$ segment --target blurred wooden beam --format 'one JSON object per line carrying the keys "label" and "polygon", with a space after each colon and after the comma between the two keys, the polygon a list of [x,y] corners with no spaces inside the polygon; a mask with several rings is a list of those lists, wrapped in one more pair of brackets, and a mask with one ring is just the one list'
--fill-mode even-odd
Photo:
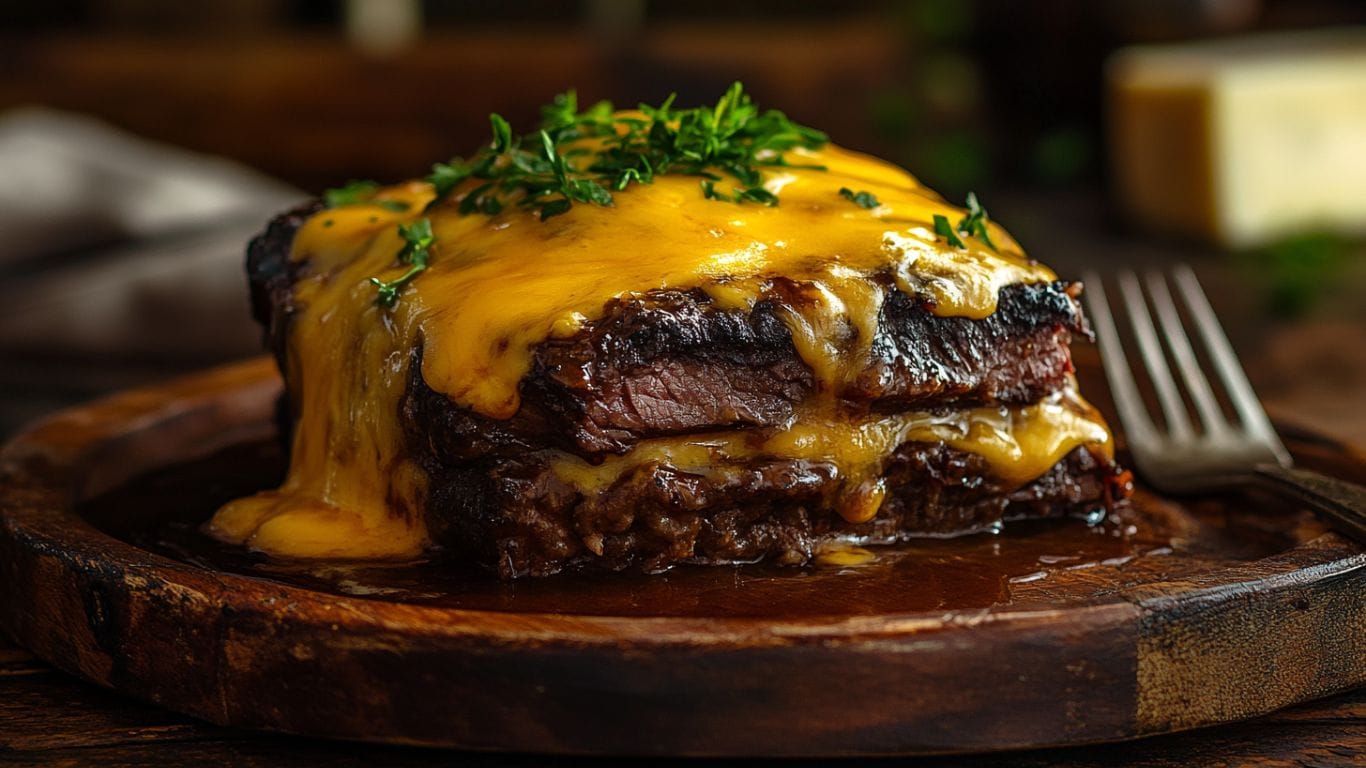
{"label": "blurred wooden beam", "polygon": [[468,152],[487,137],[487,113],[497,110],[521,128],[535,123],[538,106],[560,90],[577,87],[583,99],[611,98],[623,104],[657,100],[677,89],[682,104],[714,99],[732,79],[744,79],[764,105],[780,107],[797,118],[827,128],[844,143],[871,148],[866,113],[870,93],[895,78],[903,41],[884,25],[859,21],[835,24],[672,25],[652,28],[609,45],[588,30],[568,31],[557,28],[491,28],[430,33],[389,57],[368,56],[337,35],[241,36],[210,38],[61,35],[0,39],[0,109],[33,103],[89,113],[145,136],[237,159],[310,189],[358,176],[391,179],[423,173],[433,161]]}

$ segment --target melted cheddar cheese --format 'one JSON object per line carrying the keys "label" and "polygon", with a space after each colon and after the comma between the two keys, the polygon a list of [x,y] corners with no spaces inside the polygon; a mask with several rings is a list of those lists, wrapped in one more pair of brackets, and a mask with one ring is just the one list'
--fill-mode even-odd
{"label": "melted cheddar cheese", "polygon": [[552,466],[556,474],[587,495],[606,489],[629,471],[643,465],[666,465],[684,472],[706,476],[712,469],[748,459],[771,457],[828,463],[835,467],[842,487],[832,505],[850,523],[866,522],[875,516],[886,493],[882,476],[887,458],[901,445],[911,442],[942,442],[955,449],[980,455],[990,464],[994,476],[1009,485],[1022,485],[1041,476],[1079,445],[1088,444],[1105,453],[1110,450],[1109,433],[1096,411],[1069,386],[1040,402],[1023,406],[991,406],[941,412],[912,412],[852,417],[820,409],[798,417],[789,427],[764,435],[735,432],[644,440],[622,456],[612,456],[595,465],[571,454],[558,455]]}
{"label": "melted cheddar cheese", "polygon": [[[1054,280],[1050,270],[1028,259],[1007,233],[991,223],[995,252],[975,238],[965,238],[966,248],[951,247],[932,232],[936,213],[957,221],[963,214],[896,166],[832,146],[787,152],[789,162],[825,165],[827,170],[780,167],[766,173],[765,187],[781,199],[776,207],[704,199],[696,177],[666,175],[617,193],[612,208],[583,204],[542,223],[534,211],[512,206],[496,216],[458,214],[459,193],[423,215],[434,191],[423,181],[387,188],[371,203],[325,210],[310,218],[296,235],[291,257],[299,269],[286,372],[295,424],[289,476],[281,489],[230,503],[209,524],[214,536],[273,554],[300,557],[398,557],[418,555],[429,542],[422,517],[427,479],[404,450],[399,411],[415,348],[423,350],[420,374],[432,389],[486,417],[509,418],[519,409],[519,382],[530,370],[533,347],[548,338],[568,336],[599,316],[609,300],[656,289],[702,289],[721,307],[752,308],[778,276],[803,286],[805,300],[784,306],[784,320],[827,400],[865,367],[884,292],[867,277],[889,274],[901,291],[928,299],[937,315],[982,318],[994,312],[999,289],[1006,284]],[[723,435],[718,446],[695,440],[649,441],[596,467],[566,454],[556,468],[587,493],[642,461],[665,460],[697,467],[721,454],[829,459],[839,467],[848,487],[838,509],[852,521],[875,516],[884,492],[875,480],[884,457],[906,440],[939,440],[986,457],[998,477],[1022,483],[1039,476],[1075,446],[1108,442],[1104,424],[1070,398],[1021,408],[982,409],[946,416],[913,413],[853,423],[819,407],[755,446],[749,441]],[[430,217],[436,237],[429,268],[408,286],[391,309],[377,307],[371,278],[400,275],[398,223]],[[840,187],[871,192],[881,204],[866,210],[839,196]],[[409,203],[404,213],[376,204],[385,199]]]}

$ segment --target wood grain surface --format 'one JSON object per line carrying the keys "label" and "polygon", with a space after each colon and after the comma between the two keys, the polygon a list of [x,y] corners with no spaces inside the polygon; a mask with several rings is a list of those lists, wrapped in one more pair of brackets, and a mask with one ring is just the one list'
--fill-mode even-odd
{"label": "wood grain surface", "polygon": [[[1302,515],[1278,514],[1259,531],[1255,514],[1205,531],[1192,511],[1142,494],[1138,511],[1176,525],[1171,541],[1194,540],[1158,557],[1055,573],[1037,582],[1024,580],[1005,602],[889,612],[876,603],[838,604],[792,616],[753,615],[754,595],[727,609],[728,594],[801,591],[808,602],[833,594],[830,589],[801,588],[795,578],[756,578],[730,590],[709,590],[709,611],[646,611],[643,616],[573,605],[549,612],[369,598],[182,562],[103,534],[73,512],[76,502],[117,488],[131,476],[266,433],[276,382],[268,364],[259,361],[132,393],[54,416],[12,444],[0,459],[0,625],[55,665],[102,685],[214,722],[326,736],[487,749],[596,754],[723,755],[883,755],[1031,747],[1123,739],[1254,716],[1366,683],[1365,553]],[[1300,458],[1340,474],[1366,475],[1359,456],[1291,436]],[[902,570],[888,569],[874,597],[889,600],[916,589]],[[41,733],[5,747],[43,749]],[[1223,501],[1213,519],[1234,518],[1238,508]],[[836,572],[809,582],[858,579]]]}
{"label": "wood grain surface", "polygon": [[[212,726],[83,682],[56,670],[0,637],[0,763],[34,765],[280,766],[324,766],[342,768],[369,766],[419,767],[458,764],[475,768],[530,768],[548,763],[544,755],[461,754],[456,757],[445,751],[325,741]],[[1203,766],[1249,766],[1257,768],[1286,768],[1292,766],[1341,767],[1366,764],[1366,694],[1364,690],[1285,710],[1249,722],[1118,744],[978,756],[847,762],[842,765],[944,766],[954,768],[1041,768],[1048,766],[1071,768],[1199,768]],[[557,766],[697,766],[694,760],[559,758]]]}

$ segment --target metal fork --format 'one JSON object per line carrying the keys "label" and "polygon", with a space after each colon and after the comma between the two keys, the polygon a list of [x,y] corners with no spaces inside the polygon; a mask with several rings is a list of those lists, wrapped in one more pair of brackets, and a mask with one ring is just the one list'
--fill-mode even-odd
{"label": "metal fork", "polygon": [[[1183,266],[1174,269],[1170,278],[1195,324],[1212,365],[1239,419],[1233,424],[1225,415],[1190,341],[1166,278],[1160,273],[1146,274],[1147,300],[1138,277],[1131,271],[1117,276],[1121,299],[1163,415],[1165,430],[1153,422],[1128,363],[1099,275],[1086,275],[1086,303],[1099,343],[1103,363],[1136,470],[1154,489],[1175,494],[1190,494],[1258,485],[1303,502],[1325,517],[1336,530],[1366,544],[1366,488],[1292,466],[1292,462],[1255,395],[1191,268]],[[1199,418],[1199,430],[1192,425],[1186,402],[1168,363],[1168,352],[1185,385],[1185,391]],[[1149,300],[1158,320],[1156,326],[1148,308]]]}

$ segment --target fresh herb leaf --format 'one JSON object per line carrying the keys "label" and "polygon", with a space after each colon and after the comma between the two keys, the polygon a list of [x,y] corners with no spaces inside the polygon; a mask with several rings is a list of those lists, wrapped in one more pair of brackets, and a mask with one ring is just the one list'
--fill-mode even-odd
{"label": "fresh herb leaf", "polygon": [[542,220],[567,212],[576,203],[613,206],[613,193],[635,184],[649,184],[660,174],[699,176],[714,182],[727,175],[739,182],[731,193],[718,192],[714,185],[701,189],[707,199],[777,205],[777,197],[763,187],[762,169],[775,166],[820,168],[789,164],[783,153],[798,148],[818,149],[828,141],[823,133],[793,122],[776,110],[760,111],[738,81],[712,106],[677,110],[673,94],[658,106],[640,105],[640,115],[616,114],[610,102],[599,101],[581,112],[576,92],[563,92],[541,110],[541,125],[536,132],[516,137],[501,116],[490,116],[494,140],[472,157],[436,165],[428,178],[437,194],[429,208],[439,204],[471,177],[488,182],[463,197],[458,209],[462,214],[503,210],[509,203],[539,211]]}
{"label": "fresh herb leaf", "polygon": [[966,245],[957,232],[946,217],[940,214],[935,214],[933,218],[934,230],[938,236],[944,237],[949,244],[958,248],[966,248]]}
{"label": "fresh herb leaf", "polygon": [[737,190],[734,194],[734,200],[737,202],[754,202],[773,207],[778,205],[778,197],[760,185],[740,190]]}
{"label": "fresh herb leaf", "polygon": [[407,224],[399,224],[398,231],[405,243],[398,256],[400,263],[410,263],[418,252],[425,251],[435,242],[435,236],[429,219],[423,218]]}
{"label": "fresh herb leaf", "polygon": [[581,202],[590,202],[602,206],[611,206],[613,202],[612,194],[595,181],[579,179],[569,183],[566,194],[570,199]]}
{"label": "fresh herb leaf", "polygon": [[771,207],[779,205],[777,196],[760,186],[733,189],[731,193],[727,194],[716,189],[714,180],[704,178],[700,183],[704,198],[737,203],[750,202],[760,203]]}
{"label": "fresh herb leaf", "polygon": [[567,162],[564,157],[559,154],[556,148],[555,141],[546,130],[542,129],[539,133],[544,161],[553,174],[558,185],[562,187],[567,179]]}
{"label": "fresh herb leaf", "polygon": [[380,188],[377,182],[353,180],[342,187],[326,190],[323,195],[324,204],[329,208],[348,205],[365,204],[373,204],[392,212],[405,212],[411,207],[409,203],[399,200],[373,200]]}
{"label": "fresh herb leaf", "polygon": [[993,250],[997,250],[997,247],[991,239],[987,225],[989,219],[986,211],[980,204],[974,192],[969,191],[967,195],[966,202],[968,210],[968,214],[958,222],[956,230],[969,236],[976,237]]}
{"label": "fresh herb leaf", "polygon": [[459,184],[471,176],[473,169],[467,164],[457,159],[449,163],[438,163],[433,165],[431,172],[425,179],[434,187],[436,196],[427,206],[428,210],[436,206],[452,193]]}
{"label": "fresh herb leaf", "polygon": [[839,194],[864,209],[872,209],[877,207],[881,204],[874,195],[866,191],[855,192],[845,186],[839,190]]}
{"label": "fresh herb leaf", "polygon": [[491,181],[477,187],[467,193],[461,201],[458,209],[461,214],[466,215],[472,214],[481,210],[482,205],[481,200],[486,193],[493,189],[494,185]]}
{"label": "fresh herb leaf", "polygon": [[[599,101],[581,112],[575,91],[562,93],[542,109],[539,130],[519,137],[501,115],[490,114],[492,141],[470,158],[435,164],[426,179],[436,192],[428,211],[459,193],[458,213],[496,215],[512,204],[537,211],[541,222],[570,211],[575,203],[612,207],[614,193],[635,184],[651,184],[659,174],[699,176],[704,198],[734,203],[778,204],[778,197],[763,186],[763,168],[781,166],[825,169],[821,166],[789,164],[783,153],[797,148],[818,149],[828,141],[824,133],[795,123],[776,110],[760,111],[738,81],[713,106],[677,110],[673,94],[657,107],[640,105],[640,116],[615,113],[611,102]],[[395,280],[369,279],[377,288],[376,304],[387,309],[395,306],[408,283],[428,268],[434,237],[429,219],[423,218],[398,228],[405,242],[396,259],[409,268]],[[371,201],[379,186],[372,182],[354,182],[324,195],[329,206]],[[715,184],[728,175],[737,182],[729,192],[718,191]],[[399,201],[379,201],[387,210],[407,210],[407,205]]]}
{"label": "fresh herb leaf", "polygon": [[626,168],[621,170],[614,185],[614,189],[618,191],[624,190],[631,182],[643,184],[653,183],[653,172],[647,162],[643,171],[637,168]]}
{"label": "fresh herb leaf", "polygon": [[379,185],[375,181],[353,180],[340,188],[327,189],[323,194],[324,203],[329,208],[368,202],[379,189]]}
{"label": "fresh herb leaf", "polygon": [[540,209],[540,220],[543,222],[552,217],[568,212],[573,204],[568,199],[557,199],[543,205]]}
{"label": "fresh herb leaf", "polygon": [[948,219],[944,216],[937,214],[933,216],[935,233],[946,239],[949,244],[959,248],[967,248],[962,236],[976,238],[993,250],[997,250],[996,244],[992,241],[987,224],[989,220],[987,213],[973,192],[969,192],[966,199],[967,213],[955,226],[951,226]]}
{"label": "fresh herb leaf", "polygon": [[423,218],[410,223],[398,225],[398,232],[405,242],[396,257],[400,265],[408,265],[408,270],[393,281],[384,281],[372,276],[369,281],[377,287],[376,305],[389,310],[396,305],[403,289],[419,274],[428,268],[430,259],[430,249],[435,242],[435,236],[429,219]]}
{"label": "fresh herb leaf", "polygon": [[541,109],[542,127],[548,130],[559,130],[573,125],[578,112],[576,91],[571,89],[554,97],[551,104],[542,106]]}
{"label": "fresh herb leaf", "polygon": [[492,112],[489,117],[492,129],[493,137],[492,151],[496,154],[502,154],[510,148],[512,141],[512,133],[510,125],[502,116]]}
{"label": "fresh herb leaf", "polygon": [[480,198],[478,202],[478,208],[479,212],[492,216],[501,212],[503,208],[503,203],[496,197],[492,195],[485,195]]}

